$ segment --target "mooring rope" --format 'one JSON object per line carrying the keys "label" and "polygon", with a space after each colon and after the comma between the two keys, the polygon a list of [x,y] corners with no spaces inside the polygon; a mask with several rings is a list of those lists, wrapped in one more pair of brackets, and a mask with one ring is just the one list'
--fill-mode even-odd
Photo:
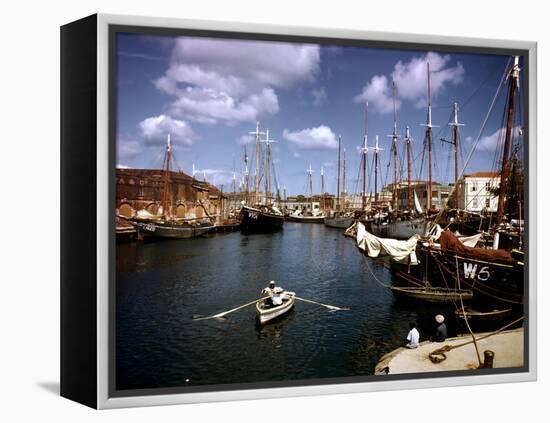
{"label": "mooring rope", "polygon": [[[481,358],[475,336],[470,326],[467,315],[466,314],[462,297],[462,295],[460,295],[460,302],[463,315],[465,323],[472,337],[478,360],[479,366],[483,365],[482,364]],[[457,280],[457,285],[459,290],[461,289],[460,284],[460,277],[458,261],[458,257],[455,255],[456,264]]]}
{"label": "mooring rope", "polygon": [[[435,364],[438,364],[446,359],[445,353],[457,348],[467,345],[472,343],[474,341],[469,341],[454,346],[450,345],[446,345],[431,352],[429,355],[430,360]],[[523,316],[495,331],[475,339],[479,341],[489,337],[497,334],[503,331],[524,319]]]}

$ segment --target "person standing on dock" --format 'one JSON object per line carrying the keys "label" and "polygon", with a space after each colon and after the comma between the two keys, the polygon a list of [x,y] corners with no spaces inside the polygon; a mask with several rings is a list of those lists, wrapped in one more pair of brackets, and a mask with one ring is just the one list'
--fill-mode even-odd
{"label": "person standing on dock", "polygon": [[418,347],[419,343],[419,339],[420,337],[419,332],[417,329],[417,325],[415,321],[411,321],[409,324],[409,332],[406,338],[406,348],[408,348],[413,349]]}
{"label": "person standing on dock", "polygon": [[444,316],[440,314],[439,314],[435,316],[436,323],[437,322],[438,323],[438,327],[437,327],[435,336],[433,340],[435,342],[444,342],[447,337],[447,328],[445,323],[444,322]]}

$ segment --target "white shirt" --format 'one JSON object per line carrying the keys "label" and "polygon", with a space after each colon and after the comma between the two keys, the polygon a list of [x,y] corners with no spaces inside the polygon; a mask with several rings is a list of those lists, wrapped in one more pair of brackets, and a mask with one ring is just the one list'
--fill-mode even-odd
{"label": "white shirt", "polygon": [[406,339],[410,342],[406,345],[409,348],[417,348],[419,344],[419,334],[418,329],[414,328],[409,331],[409,332]]}

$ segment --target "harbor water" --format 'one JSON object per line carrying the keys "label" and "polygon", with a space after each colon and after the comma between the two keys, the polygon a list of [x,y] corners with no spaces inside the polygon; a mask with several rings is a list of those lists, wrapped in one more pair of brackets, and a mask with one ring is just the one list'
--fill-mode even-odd
{"label": "harbor water", "polygon": [[[238,232],[209,235],[203,238],[143,243],[117,243],[116,302],[116,385],[117,390],[320,379],[372,375],[378,359],[386,353],[402,345],[411,320],[417,320],[422,341],[432,335],[435,329],[434,315],[440,312],[447,314],[450,337],[456,333],[449,309],[398,303],[388,287],[392,274],[383,264],[366,258],[357,249],[353,240],[343,236],[342,230],[328,228],[321,224],[284,223],[284,230],[273,234],[242,234]],[[351,309],[334,312],[322,307],[298,301],[290,313],[262,327],[257,323],[254,306],[232,313],[224,319],[194,321],[193,317],[210,315],[228,310],[256,299],[270,280],[303,298]]]}

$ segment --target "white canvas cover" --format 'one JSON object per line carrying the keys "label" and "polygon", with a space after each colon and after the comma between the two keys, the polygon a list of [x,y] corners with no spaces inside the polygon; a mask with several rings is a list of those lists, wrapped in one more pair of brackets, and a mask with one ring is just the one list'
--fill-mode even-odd
{"label": "white canvas cover", "polygon": [[142,210],[138,210],[137,213],[136,217],[139,219],[157,219],[158,217],[158,216],[151,213],[145,209],[140,209]]}
{"label": "white canvas cover", "polygon": [[468,247],[476,247],[477,244],[482,235],[483,234],[479,233],[471,236],[459,236],[458,238],[462,243],[464,245]]}
{"label": "white canvas cover", "polygon": [[356,241],[359,248],[366,252],[368,256],[374,258],[383,255],[389,255],[391,259],[397,262],[406,264],[409,263],[414,265],[418,264],[418,262],[415,251],[417,242],[420,237],[419,235],[415,235],[408,240],[405,241],[387,238],[379,238],[367,231],[364,225],[360,221],[357,225],[357,230]]}
{"label": "white canvas cover", "polygon": [[[458,239],[466,246],[471,247],[475,247],[483,234],[480,233],[470,236],[462,236],[457,233],[455,233]],[[443,230],[439,224],[436,224],[430,229],[429,236],[433,242],[438,241],[443,231]]]}

